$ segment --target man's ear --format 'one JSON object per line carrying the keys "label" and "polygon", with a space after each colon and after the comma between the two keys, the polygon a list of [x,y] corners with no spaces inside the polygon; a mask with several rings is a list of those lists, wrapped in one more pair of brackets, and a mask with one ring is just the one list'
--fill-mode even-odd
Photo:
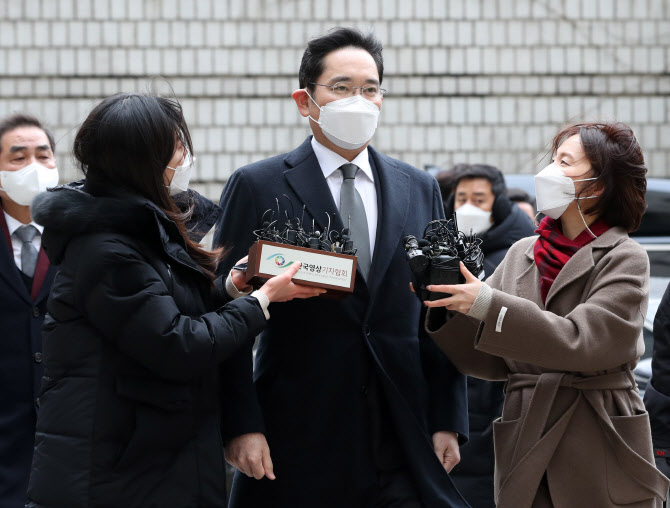
{"label": "man's ear", "polygon": [[309,112],[309,105],[310,99],[305,89],[297,89],[292,93],[292,97],[296,103],[300,114],[304,117],[308,117],[310,113]]}

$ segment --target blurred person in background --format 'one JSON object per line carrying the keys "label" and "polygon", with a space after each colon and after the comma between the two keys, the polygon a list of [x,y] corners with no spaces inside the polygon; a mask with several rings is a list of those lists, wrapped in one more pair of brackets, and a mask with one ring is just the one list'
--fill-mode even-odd
{"label": "blurred person in background", "polygon": [[37,194],[58,184],[58,172],[54,155],[55,143],[52,135],[35,117],[25,114],[15,114],[0,120],[0,227],[2,231],[0,242],[0,326],[3,334],[0,343],[0,508],[13,508],[25,505],[34,441],[38,394],[43,371],[41,329],[46,309],[46,303],[56,270],[50,263],[42,247],[42,227],[33,221],[30,205]]}
{"label": "blurred person in background", "polygon": [[670,286],[668,286],[661,300],[654,320],[653,331],[652,376],[645,390],[644,403],[649,413],[655,458],[658,469],[670,478]]}
{"label": "blurred person in background", "polygon": [[[520,208],[509,200],[503,174],[493,166],[481,164],[458,164],[450,172],[451,194],[446,198],[445,211],[447,218],[456,213],[459,229],[468,234],[472,230],[482,241],[481,248],[484,254],[485,276],[490,276],[513,244],[522,238],[533,235],[534,229],[532,222]],[[461,453],[461,461],[451,473],[452,479],[460,491],[473,507],[486,508],[495,506],[493,488],[494,465],[493,448],[493,421],[501,415],[504,397],[503,382],[492,382],[468,376],[468,409],[470,433],[470,440]]]}
{"label": "blurred person in background", "polygon": [[[220,432],[221,415],[220,364],[243,345],[250,344],[267,323],[269,302],[316,295],[320,291],[291,283],[297,267],[272,280],[256,293],[232,301],[226,287],[235,284],[214,275],[223,251],[206,251],[188,236],[186,220],[193,210],[183,213],[172,198],[186,191],[194,158],[190,135],[178,101],[143,94],[118,94],[102,101],[89,115],[76,134],[73,152],[86,179],[38,195],[33,202],[34,221],[44,226],[43,243],[50,259],[59,269],[49,300],[43,329],[44,369],[32,467],[28,489],[29,507],[210,507],[226,505],[224,455]],[[237,284],[245,277],[236,271]]]}
{"label": "blurred person in background", "polygon": [[537,213],[535,207],[535,203],[533,199],[524,190],[517,188],[507,188],[507,195],[508,199],[514,203],[531,218],[531,219],[535,224],[535,220]]}
{"label": "blurred person in background", "polygon": [[448,199],[452,195],[455,183],[455,176],[458,171],[470,165],[461,163],[456,165],[450,169],[440,171],[435,175],[445,207],[445,212]]}
{"label": "blurred person in background", "polygon": [[507,190],[503,174],[500,170],[492,166],[483,164],[462,164],[455,167],[451,183],[453,191],[445,203],[445,214],[449,219],[455,211],[459,229],[468,235],[472,230],[482,241],[482,250],[485,256],[484,265],[486,276],[490,276],[504,257],[508,249],[518,240],[533,235],[535,227],[524,212],[507,197]]}
{"label": "blurred person in background", "polygon": [[669,480],[655,468],[649,419],[631,372],[644,350],[642,331],[649,295],[649,261],[645,250],[627,235],[638,228],[645,210],[646,168],[642,152],[633,131],[623,123],[590,123],[567,126],[558,133],[552,142],[552,163],[535,176],[537,208],[546,215],[536,231],[540,235],[515,242],[492,276],[482,283],[460,263],[466,283],[458,285],[434,285],[428,290],[448,293],[450,297],[428,303],[427,326],[429,333],[462,373],[490,380],[506,380],[506,392],[502,418],[494,423],[496,507],[501,508],[553,507],[557,508],[626,506],[640,508],[659,508],[667,495]]}

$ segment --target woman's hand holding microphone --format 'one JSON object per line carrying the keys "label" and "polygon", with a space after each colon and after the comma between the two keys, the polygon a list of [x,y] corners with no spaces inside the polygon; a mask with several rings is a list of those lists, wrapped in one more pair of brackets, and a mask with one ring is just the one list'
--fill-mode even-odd
{"label": "woman's hand holding microphone", "polygon": [[451,294],[450,297],[432,301],[425,300],[424,304],[428,307],[443,307],[451,311],[455,311],[466,315],[470,310],[476,299],[480,289],[483,283],[468,270],[462,262],[460,262],[460,269],[462,274],[465,278],[465,283],[454,285],[431,285],[426,288],[432,292],[437,292]]}

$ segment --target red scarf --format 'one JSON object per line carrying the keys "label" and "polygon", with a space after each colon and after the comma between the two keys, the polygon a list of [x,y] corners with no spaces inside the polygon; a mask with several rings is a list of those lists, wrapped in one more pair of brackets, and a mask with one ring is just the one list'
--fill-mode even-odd
{"label": "red scarf", "polygon": [[[560,221],[545,217],[541,222],[535,232],[540,235],[534,245],[534,257],[536,265],[540,273],[540,285],[542,300],[546,303],[546,298],[553,283],[563,267],[580,248],[590,243],[594,238],[586,229],[572,241],[563,235]],[[603,220],[599,220],[590,226],[591,231],[598,237],[610,228]]]}

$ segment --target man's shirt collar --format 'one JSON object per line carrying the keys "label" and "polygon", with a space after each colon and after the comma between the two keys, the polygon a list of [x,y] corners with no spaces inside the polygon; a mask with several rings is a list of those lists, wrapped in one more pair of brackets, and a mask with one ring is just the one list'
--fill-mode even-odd
{"label": "man's shirt collar", "polygon": [[[312,137],[311,144],[325,178],[327,179],[330,175],[339,169],[343,165],[350,162],[340,155],[334,152],[317,141],[315,137]],[[367,147],[351,162],[360,168],[370,181],[374,182],[372,170],[369,160],[369,156]]]}
{"label": "man's shirt collar", "polygon": [[[11,216],[5,211],[3,210],[10,237],[11,237],[16,230],[20,227],[25,225],[19,221]],[[29,224],[34,226],[38,231],[40,235],[43,233],[44,227],[35,223],[32,220]]]}

